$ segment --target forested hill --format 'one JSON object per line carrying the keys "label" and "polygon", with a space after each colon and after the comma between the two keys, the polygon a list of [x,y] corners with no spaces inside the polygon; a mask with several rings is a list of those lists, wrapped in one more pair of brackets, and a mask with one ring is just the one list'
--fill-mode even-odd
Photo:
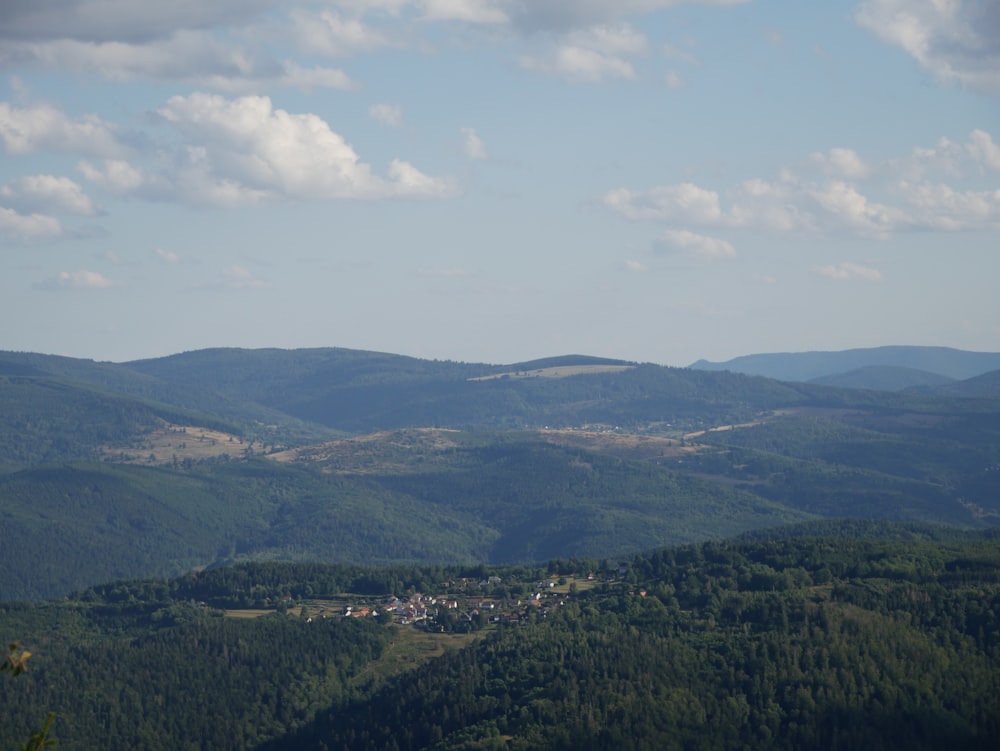
{"label": "forested hill", "polygon": [[432,426],[482,430],[572,426],[597,423],[631,429],[644,424],[677,421],[740,421],[756,411],[805,399],[795,389],[764,379],[730,374],[710,373],[582,356],[567,356],[510,365],[493,365],[424,360],[396,355],[333,348],[308,350],[208,350],[125,364],[130,368],[169,382],[216,390],[230,398],[249,400],[296,417],[337,429],[356,433],[405,427]]}
{"label": "forested hill", "polygon": [[993,749],[1000,734],[1000,538],[994,533],[963,533],[927,526],[844,522],[806,526],[782,538],[673,547],[625,559],[560,558],[535,567],[356,567],[253,563],[165,580],[118,582],[90,589],[54,603],[0,604],[0,637],[31,652],[28,672],[13,680],[0,675],[0,751],[14,751],[55,710],[54,735],[61,748],[306,750],[637,749]]}
{"label": "forested hill", "polygon": [[964,380],[1000,368],[1000,353],[975,352],[945,347],[907,346],[884,346],[828,352],[824,351],[789,353],[773,353],[746,355],[723,362],[698,361],[692,364],[691,368],[714,371],[722,370],[763,376],[785,381],[808,381],[838,376],[861,369],[873,367],[888,367],[910,369],[951,379]]}
{"label": "forested hill", "polygon": [[194,568],[250,559],[385,563],[522,563],[569,555],[615,556],[813,519],[843,517],[932,522],[974,528],[1000,523],[1000,400],[918,392],[886,393],[781,382],[733,373],[696,371],[574,355],[503,365],[440,362],[353,350],[254,350],[220,349],[122,365],[22,353],[0,353],[0,513],[6,538],[0,549],[0,598],[47,598],[111,578],[173,575]]}

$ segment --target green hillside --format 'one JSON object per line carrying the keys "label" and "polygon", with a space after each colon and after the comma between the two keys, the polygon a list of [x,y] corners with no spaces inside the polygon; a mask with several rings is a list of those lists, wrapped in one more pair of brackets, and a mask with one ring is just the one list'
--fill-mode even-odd
{"label": "green hillside", "polygon": [[687,424],[740,419],[755,411],[802,399],[793,388],[762,379],[723,373],[705,373],[645,364],[626,370],[558,378],[482,378],[520,370],[577,365],[621,365],[620,361],[575,356],[507,366],[431,361],[379,353],[336,349],[302,350],[220,350],[188,353],[155,360],[128,363],[129,367],[171,382],[215,389],[235,399],[248,399],[308,421],[349,432],[360,433],[404,427],[436,426],[463,429],[514,429],[599,423],[631,427],[682,420]]}
{"label": "green hillside", "polygon": [[912,368],[882,365],[874,365],[812,379],[811,383],[841,388],[870,389],[882,391],[900,391],[913,388],[938,386],[953,383],[953,378]]}
{"label": "green hillside", "polygon": [[705,370],[724,370],[768,377],[786,381],[807,381],[874,366],[887,366],[919,370],[954,379],[966,379],[1000,368],[1000,353],[966,351],[947,347],[915,346],[901,346],[897,345],[836,351],[755,354],[742,356],[723,362],[697,361],[690,367]]}
{"label": "green hillside", "polygon": [[[198,463],[191,468],[95,464],[38,468],[0,477],[0,509],[10,543],[0,549],[0,566],[10,575],[0,582],[0,599],[52,597],[112,578],[176,574],[195,567],[246,558],[336,562],[517,563],[569,555],[620,556],[667,544],[705,539],[812,518],[759,497],[658,467],[555,446],[531,436],[475,438],[468,447],[443,450],[431,472],[400,471],[390,449],[387,470],[379,469],[380,453],[375,449],[364,472],[321,472],[306,462],[280,463],[263,459]],[[50,551],[43,559],[33,552],[43,548]]]}
{"label": "green hillside", "polygon": [[[0,636],[32,652],[27,672],[13,680],[0,675],[0,705],[4,706],[0,751],[12,751],[55,710],[54,735],[60,747],[283,751],[333,749],[777,749],[993,749],[1000,723],[1000,537],[917,527],[843,524],[814,526],[812,535],[667,548],[625,560],[561,559],[539,568],[440,567],[371,568],[256,563],[165,580],[120,582],[94,588],[62,601],[30,605],[0,604]],[[425,620],[405,625],[389,601],[417,598],[430,606]],[[383,614],[343,617],[347,605],[364,614],[371,607]]]}
{"label": "green hillside", "polygon": [[[911,391],[891,393],[778,382],[759,377],[671,368],[572,355],[507,366],[441,362],[354,350],[252,350],[218,349],[123,365],[21,353],[0,355],[0,514],[8,540],[0,550],[0,566],[11,574],[0,586],[3,598],[55,597],[80,587],[123,576],[166,576],[200,567],[247,559],[372,563],[523,563],[563,556],[614,556],[817,518],[855,518],[943,523],[970,529],[1000,522],[1000,401]],[[40,562],[38,549],[56,551]]]}

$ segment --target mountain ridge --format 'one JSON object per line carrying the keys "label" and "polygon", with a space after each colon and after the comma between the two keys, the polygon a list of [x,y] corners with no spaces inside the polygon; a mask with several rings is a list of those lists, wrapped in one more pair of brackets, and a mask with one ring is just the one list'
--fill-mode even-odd
{"label": "mountain ridge", "polygon": [[[0,353],[0,512],[8,542],[0,547],[1,597],[51,596],[104,579],[114,571],[127,576],[161,575],[246,559],[357,562],[515,562],[573,555],[619,556],[664,544],[698,541],[784,523],[835,517],[917,521],[972,528],[1000,525],[1000,399],[920,390],[878,392],[569,354],[506,366],[437,361],[343,348],[300,350],[219,348],[121,365],[24,353]],[[50,551],[43,567],[36,561],[38,550]]]}
{"label": "mountain ridge", "polygon": [[789,352],[753,354],[738,357],[722,362],[698,360],[688,367],[701,370],[725,370],[763,376],[785,381],[806,381],[839,374],[865,367],[886,365],[916,369],[959,380],[963,380],[1000,368],[1000,353],[980,352],[935,346],[890,345],[870,348],[858,348],[836,351]]}

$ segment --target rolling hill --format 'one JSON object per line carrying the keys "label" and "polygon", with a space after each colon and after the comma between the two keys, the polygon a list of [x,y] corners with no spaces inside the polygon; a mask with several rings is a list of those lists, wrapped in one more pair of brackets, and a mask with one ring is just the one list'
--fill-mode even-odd
{"label": "rolling hill", "polygon": [[776,381],[759,376],[683,369],[573,355],[507,365],[442,362],[330,347],[311,350],[209,350],[132,363],[98,363],[26,353],[0,353],[0,515],[8,540],[0,550],[0,598],[51,597],[113,577],[161,576],[248,559],[397,563],[524,563],[564,556],[616,556],[812,519],[845,517],[942,523],[969,528],[1000,524],[1000,401],[913,390],[891,393]]}
{"label": "rolling hill", "polygon": [[834,376],[869,367],[886,366],[918,370],[957,380],[963,380],[1000,368],[1000,353],[973,352],[944,347],[906,346],[885,346],[837,351],[755,354],[738,357],[724,362],[698,361],[689,366],[695,370],[728,371],[768,377],[784,381],[807,381]]}
{"label": "rolling hill", "polygon": [[955,379],[949,377],[912,368],[886,365],[872,365],[846,372],[809,379],[810,383],[832,386],[840,388],[867,389],[883,391],[900,391],[913,388],[934,387],[954,383]]}

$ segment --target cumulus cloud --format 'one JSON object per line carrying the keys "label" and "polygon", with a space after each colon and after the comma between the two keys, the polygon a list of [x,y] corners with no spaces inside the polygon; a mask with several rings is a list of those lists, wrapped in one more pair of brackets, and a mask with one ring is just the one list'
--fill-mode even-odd
{"label": "cumulus cloud", "polygon": [[61,223],[55,217],[39,214],[21,214],[10,208],[0,206],[0,236],[10,241],[17,242],[29,242],[59,237],[63,232]]}
{"label": "cumulus cloud", "polygon": [[349,16],[333,10],[314,12],[294,8],[290,13],[292,33],[299,48],[312,53],[333,57],[344,57],[394,45],[392,41],[386,34],[366,24],[357,16]]}
{"label": "cumulus cloud", "polygon": [[817,152],[812,154],[810,158],[819,168],[827,174],[835,177],[847,179],[864,179],[869,173],[869,168],[861,157],[854,150],[845,148],[832,148],[825,154]]}
{"label": "cumulus cloud", "polygon": [[1000,6],[995,2],[976,0],[864,0],[855,14],[856,22],[885,42],[903,49],[942,82],[953,82],[992,94],[1000,94]]}
{"label": "cumulus cloud", "polygon": [[888,162],[884,169],[907,180],[961,178],[985,175],[1000,172],[1000,147],[993,140],[991,134],[976,128],[969,135],[966,141],[955,141],[943,136],[933,147],[916,147],[909,155]]}
{"label": "cumulus cloud", "polygon": [[48,175],[33,175],[12,180],[0,187],[0,203],[22,213],[34,213],[54,215],[78,215],[89,216],[97,213],[96,208],[79,184],[68,178]]}
{"label": "cumulus cloud", "polygon": [[209,3],[186,0],[159,4],[138,0],[62,0],[44,3],[15,0],[0,5],[0,67],[8,65],[91,74],[111,79],[183,81],[199,88],[230,92],[259,92],[260,86],[355,88],[356,84],[343,70],[321,67],[305,69],[292,60],[282,59],[278,51],[292,46],[297,54],[348,57],[390,47],[420,47],[428,40],[415,37],[438,24],[454,24],[513,32],[527,40],[549,39],[549,49],[521,57],[522,65],[577,81],[596,81],[637,76],[629,57],[646,47],[646,40],[627,26],[628,18],[680,5],[733,5],[747,0],[540,0],[325,0],[319,8],[302,0],[284,5],[273,0],[219,0]]}
{"label": "cumulus cloud", "polygon": [[376,104],[369,107],[369,115],[378,121],[391,127],[399,127],[402,123],[402,109],[399,105],[381,104]]}
{"label": "cumulus cloud", "polygon": [[140,194],[148,198],[167,198],[169,187],[163,179],[149,175],[146,171],[124,160],[106,159],[96,167],[85,159],[78,164],[78,168],[87,180],[109,192],[118,195]]}
{"label": "cumulus cloud", "polygon": [[23,65],[93,74],[113,80],[169,80],[186,82],[197,86],[232,91],[252,89],[264,84],[305,89],[318,88],[352,89],[358,86],[343,70],[318,66],[306,68],[291,60],[278,60],[259,48],[240,47],[209,32],[183,30],[167,38],[140,43],[112,41],[97,43],[80,41],[76,39],[59,39],[43,43],[6,43],[8,57],[14,57]]}
{"label": "cumulus cloud", "polygon": [[692,256],[709,259],[717,259],[734,257],[736,253],[734,246],[727,241],[694,233],[686,230],[667,230],[661,236],[658,246],[664,250],[674,252],[678,251]]}
{"label": "cumulus cloud", "polygon": [[623,264],[623,268],[626,272],[633,273],[643,273],[648,271],[648,266],[637,260],[629,259]]}
{"label": "cumulus cloud", "polygon": [[816,267],[813,271],[821,276],[838,281],[861,281],[874,282],[881,281],[883,277],[879,270],[850,262],[844,262],[839,264]]}
{"label": "cumulus cloud", "polygon": [[485,160],[489,158],[488,151],[484,143],[473,128],[462,128],[461,131],[463,146],[463,151],[466,157],[473,160]]}
{"label": "cumulus cloud", "polygon": [[951,231],[1000,228],[1000,189],[975,190],[955,188],[941,178],[989,174],[999,171],[1000,153],[988,132],[975,130],[964,143],[943,139],[933,148],[914,149],[908,156],[871,165],[850,149],[838,148],[823,154],[812,154],[802,165],[806,168],[802,174],[783,168],[775,179],[752,178],[720,192],[688,182],[639,190],[618,187],[602,196],[604,206],[628,219],[698,227],[742,228],[778,232],[807,231],[846,232],[879,238],[898,231],[915,230]]}
{"label": "cumulus cloud", "polygon": [[637,74],[633,66],[625,56],[645,54],[649,46],[646,37],[626,24],[614,27],[599,26],[569,33],[554,51],[541,55],[522,55],[520,62],[523,67],[560,76],[572,81],[594,83],[610,78],[635,79]]}
{"label": "cumulus cloud", "polygon": [[121,282],[107,278],[98,272],[83,270],[72,272],[63,271],[35,285],[36,289],[57,290],[98,290],[121,286]]}
{"label": "cumulus cloud", "polygon": [[634,191],[624,188],[611,191],[604,196],[604,204],[629,219],[662,221],[683,220],[699,224],[714,224],[720,222],[723,217],[719,194],[714,191],[704,189],[691,183],[682,183],[676,185],[658,186],[645,191]]}
{"label": "cumulus cloud", "polygon": [[383,178],[364,162],[342,136],[332,130],[327,122],[313,113],[295,114],[275,107],[267,96],[248,96],[230,99],[217,95],[198,93],[188,96],[174,96],[156,111],[177,137],[178,144],[163,153],[156,171],[122,160],[107,160],[96,165],[85,161],[78,166],[86,178],[115,194],[134,195],[151,200],[175,200],[195,205],[226,206],[247,205],[274,198],[311,200],[407,198],[437,198],[453,195],[457,189],[451,180],[429,176],[404,160],[392,159]]}
{"label": "cumulus cloud", "polygon": [[224,25],[234,27],[245,25],[264,11],[277,5],[273,0],[217,0],[207,3],[202,0],[172,0],[168,3],[149,3],[144,0],[61,0],[57,2],[34,2],[30,0],[15,0],[0,4],[0,38],[39,41],[58,38],[73,38],[88,42],[125,41],[139,43],[166,37],[181,29],[205,29]]}
{"label": "cumulus cloud", "polygon": [[113,157],[125,154],[129,151],[119,140],[116,126],[90,114],[75,119],[54,107],[43,104],[20,108],[14,107],[5,102],[0,102],[0,137],[7,152],[13,154],[26,154],[44,150],[76,153],[100,157]]}
{"label": "cumulus cloud", "polygon": [[460,21],[477,24],[500,24],[507,23],[510,19],[504,7],[512,4],[507,0],[422,0],[422,4],[424,19],[442,21]]}

